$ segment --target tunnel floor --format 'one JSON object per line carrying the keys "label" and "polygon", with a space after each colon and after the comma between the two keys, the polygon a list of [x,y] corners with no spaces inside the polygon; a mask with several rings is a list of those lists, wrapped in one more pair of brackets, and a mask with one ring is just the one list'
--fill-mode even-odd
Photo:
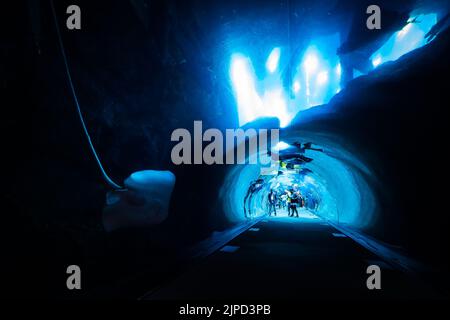
{"label": "tunnel floor", "polygon": [[[277,300],[320,299],[398,299],[435,298],[434,294],[421,281],[393,268],[378,257],[318,217],[305,216],[304,212],[299,219],[283,216],[265,218],[229,242],[223,247],[169,283],[143,298],[153,300],[174,300],[178,299],[191,300],[232,299],[273,299]],[[366,269],[371,263],[381,267],[381,290],[368,290],[366,284],[368,276]]]}

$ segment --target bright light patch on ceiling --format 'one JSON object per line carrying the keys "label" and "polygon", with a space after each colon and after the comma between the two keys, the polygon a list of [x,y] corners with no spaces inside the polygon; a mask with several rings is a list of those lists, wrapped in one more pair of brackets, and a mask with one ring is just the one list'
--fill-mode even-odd
{"label": "bright light patch on ceiling", "polygon": [[270,54],[267,60],[266,65],[267,70],[271,73],[274,73],[276,70],[277,69],[280,57],[280,48],[274,48]]}
{"label": "bright light patch on ceiling", "polygon": [[298,93],[300,91],[301,87],[300,83],[297,79],[297,81],[295,81],[293,85],[293,89],[294,93]]}
{"label": "bright light patch on ceiling", "polygon": [[234,91],[238,106],[239,125],[241,126],[258,118],[263,117],[277,117],[280,121],[280,126],[284,127],[288,125],[292,117],[287,111],[287,104],[281,81],[270,88],[265,88],[264,92],[260,93],[257,89],[257,80],[250,59],[241,55],[235,54],[232,58],[230,74]]}
{"label": "bright light patch on ceiling", "polygon": [[394,33],[383,46],[372,55],[371,60],[374,67],[376,67],[385,62],[390,61],[394,61],[396,60],[405,54],[411,51],[421,47],[427,44],[425,36],[437,22],[437,14],[427,14],[415,17],[411,17],[406,25],[399,31]]}
{"label": "bright light patch on ceiling", "polygon": [[327,83],[328,81],[328,73],[327,71],[323,71],[319,73],[317,77],[317,82],[319,85],[323,85]]}
{"label": "bright light patch on ceiling", "polygon": [[341,68],[341,64],[339,63],[338,63],[335,69],[336,73],[337,76],[340,77],[342,72]]}
{"label": "bright light patch on ceiling", "polygon": [[287,111],[287,104],[284,92],[281,86],[271,90],[268,90],[264,93],[262,101],[263,105],[263,116],[276,117],[280,120],[280,125],[282,128],[287,126],[290,122],[291,118]]}
{"label": "bright light patch on ceiling", "polygon": [[308,54],[304,61],[304,67],[307,73],[311,74],[313,72],[317,69],[318,65],[318,60],[317,56],[313,53],[309,53],[311,54]]}
{"label": "bright light patch on ceiling", "polygon": [[[232,56],[230,74],[238,109],[239,125],[242,126],[261,117],[277,117],[280,121],[280,127],[286,127],[294,117],[298,111],[326,103],[337,93],[341,90],[340,82],[342,71],[342,67],[336,52],[341,43],[339,33],[317,38],[306,48],[304,53],[292,70],[292,79],[296,79],[287,87],[283,86],[284,81],[281,63],[292,58],[291,56],[282,59],[282,48],[278,47],[273,48],[265,61],[266,74],[261,80],[256,77],[253,64],[258,62],[242,55],[236,54]],[[393,34],[385,44],[369,58],[374,68],[388,61],[393,61],[407,53],[426,44],[425,36],[437,22],[437,14],[429,14],[416,17],[411,17],[403,28]],[[354,70],[354,78],[363,73]]]}
{"label": "bright light patch on ceiling", "polygon": [[278,151],[287,149],[287,148],[291,147],[290,145],[282,141],[279,141],[272,149],[272,151]]}
{"label": "bright light patch on ceiling", "polygon": [[373,67],[376,67],[382,63],[382,58],[379,54],[378,56],[372,59],[372,63]]}
{"label": "bright light patch on ceiling", "polygon": [[252,60],[248,57],[238,54],[232,55],[230,70],[230,75],[238,109],[239,125],[242,126],[261,117],[277,117],[280,121],[280,127],[287,127],[298,111],[328,102],[339,87],[341,74],[341,67],[336,52],[340,43],[339,34],[317,38],[306,50],[292,70],[292,82],[289,87],[285,87],[285,65],[282,69],[281,63],[292,58],[282,56],[283,49],[279,47],[274,47],[265,61],[266,74],[260,80],[256,77],[254,69],[257,62]]}
{"label": "bright light patch on ceiling", "polygon": [[251,66],[251,62],[247,58],[240,55],[236,55],[232,57],[231,70],[231,77],[235,93],[238,106],[239,123],[242,125],[257,118],[257,117],[261,116],[262,106],[261,100],[256,90],[254,73]]}

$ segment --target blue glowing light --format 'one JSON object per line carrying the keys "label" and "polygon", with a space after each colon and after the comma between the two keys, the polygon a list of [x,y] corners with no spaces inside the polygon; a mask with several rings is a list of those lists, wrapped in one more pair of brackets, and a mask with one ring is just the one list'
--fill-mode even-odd
{"label": "blue glowing light", "polygon": [[290,59],[282,59],[282,48],[276,47],[270,53],[265,64],[267,74],[261,79],[257,79],[253,66],[253,61],[248,57],[238,54],[232,55],[230,74],[238,108],[239,125],[242,126],[261,117],[277,117],[280,121],[280,127],[286,127],[297,113],[299,111],[310,107],[327,103],[339,86],[341,74],[339,60],[336,51],[340,43],[339,34],[316,39],[307,49],[293,70],[292,86],[287,88],[283,85],[283,73],[280,63]]}
{"label": "blue glowing light", "polygon": [[317,76],[317,82],[319,85],[323,85],[327,83],[328,81],[328,72],[324,71],[320,72]]}
{"label": "blue glowing light", "polygon": [[306,57],[303,64],[305,69],[308,74],[310,74],[316,70],[318,65],[318,60],[317,56],[313,53],[311,53],[306,56]]}
{"label": "blue glowing light", "polygon": [[374,68],[381,64],[382,62],[382,57],[379,55],[375,56],[377,57],[372,58],[372,64]]}
{"label": "blue glowing light", "polygon": [[340,77],[342,72],[341,68],[341,64],[339,63],[338,63],[335,69],[336,74],[339,78]]}
{"label": "blue glowing light", "polygon": [[294,93],[298,93],[300,91],[301,87],[300,83],[297,79],[297,81],[295,81],[293,85],[293,89]]}
{"label": "blue glowing light", "polygon": [[296,102],[302,104],[302,109],[306,109],[315,106],[323,104],[328,102],[339,88],[341,76],[341,66],[336,51],[340,43],[338,35],[333,35],[316,39],[306,50],[300,63],[300,66],[297,70],[297,76],[302,80],[305,91],[296,95]]}
{"label": "blue glowing light", "polygon": [[251,62],[247,58],[240,55],[236,55],[232,57],[231,70],[231,76],[236,97],[238,106],[239,124],[243,125],[261,116],[262,102],[256,90],[254,73],[251,66]]}
{"label": "blue glowing light", "polygon": [[280,57],[280,48],[274,48],[270,54],[267,60],[266,65],[267,70],[271,73],[274,73],[276,70],[277,69]]}
{"label": "blue glowing light", "polygon": [[412,17],[408,20],[409,22],[399,31],[394,33],[382,47],[374,53],[371,57],[372,64],[375,68],[381,64],[388,61],[395,61],[403,55],[411,51],[424,46],[427,42],[425,36],[430,29],[436,24],[437,20],[436,14],[427,14],[425,15],[421,15],[417,17]]}
{"label": "blue glowing light", "polygon": [[278,151],[287,149],[287,148],[291,147],[290,145],[282,141],[278,142],[272,149],[272,151]]}
{"label": "blue glowing light", "polygon": [[[238,109],[239,125],[242,126],[261,117],[277,117],[280,121],[280,127],[286,127],[299,111],[327,103],[337,93],[342,89],[340,84],[342,71],[342,66],[336,53],[341,43],[339,33],[316,38],[306,49],[304,53],[292,70],[292,78],[289,87],[285,87],[286,80],[281,63],[288,61],[292,57],[282,58],[282,48],[278,47],[273,48],[265,61],[266,75],[261,79],[257,79],[253,66],[254,62],[248,57],[237,54],[232,56],[230,74]],[[371,55],[370,60],[374,69],[385,62],[395,60],[406,53],[425,45],[427,41],[424,36],[437,22],[437,14],[429,14],[411,18],[408,22],[400,31],[394,33],[382,47]],[[355,69],[354,77],[364,74]]]}
{"label": "blue glowing light", "polygon": [[242,55],[233,55],[231,65],[231,76],[233,87],[237,101],[238,106],[239,124],[241,126],[260,117],[277,117],[280,121],[280,127],[286,127],[294,115],[288,113],[288,108],[286,94],[283,89],[281,78],[276,79],[271,85],[265,85],[262,92],[258,92],[257,87],[257,80],[250,60]]}

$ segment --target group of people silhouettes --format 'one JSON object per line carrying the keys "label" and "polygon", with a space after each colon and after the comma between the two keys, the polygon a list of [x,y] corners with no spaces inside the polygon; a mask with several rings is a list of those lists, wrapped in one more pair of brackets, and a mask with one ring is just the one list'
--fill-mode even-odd
{"label": "group of people silhouettes", "polygon": [[[305,199],[296,184],[288,187],[283,190],[271,188],[267,198],[268,216],[277,216],[277,210],[286,209],[289,217],[299,217],[298,208],[305,207]],[[244,214],[246,218],[251,218],[255,214],[252,209],[252,202],[254,195],[264,187],[264,180],[260,178],[251,183],[244,198]]]}
{"label": "group of people silhouettes", "polygon": [[299,190],[295,190],[294,188],[287,188],[283,193],[279,194],[275,191],[271,189],[268,195],[268,215],[270,216],[273,214],[275,217],[277,214],[277,206],[279,209],[283,208],[288,210],[288,217],[299,217],[297,207],[305,207],[305,201],[301,194]]}

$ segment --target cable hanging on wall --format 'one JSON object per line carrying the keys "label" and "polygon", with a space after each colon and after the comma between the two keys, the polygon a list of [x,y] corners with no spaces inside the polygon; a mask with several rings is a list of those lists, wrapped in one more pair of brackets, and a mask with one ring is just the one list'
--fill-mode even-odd
{"label": "cable hanging on wall", "polygon": [[75,90],[72,79],[67,59],[57,18],[53,0],[50,0],[52,12],[53,16],[60,48],[64,63],[69,84],[76,107],[79,118],[85,135],[92,153],[96,161],[104,179],[108,185],[115,189],[123,189],[123,187],[118,184],[111,179],[105,170],[96,151],[86,126],[81,110]]}

